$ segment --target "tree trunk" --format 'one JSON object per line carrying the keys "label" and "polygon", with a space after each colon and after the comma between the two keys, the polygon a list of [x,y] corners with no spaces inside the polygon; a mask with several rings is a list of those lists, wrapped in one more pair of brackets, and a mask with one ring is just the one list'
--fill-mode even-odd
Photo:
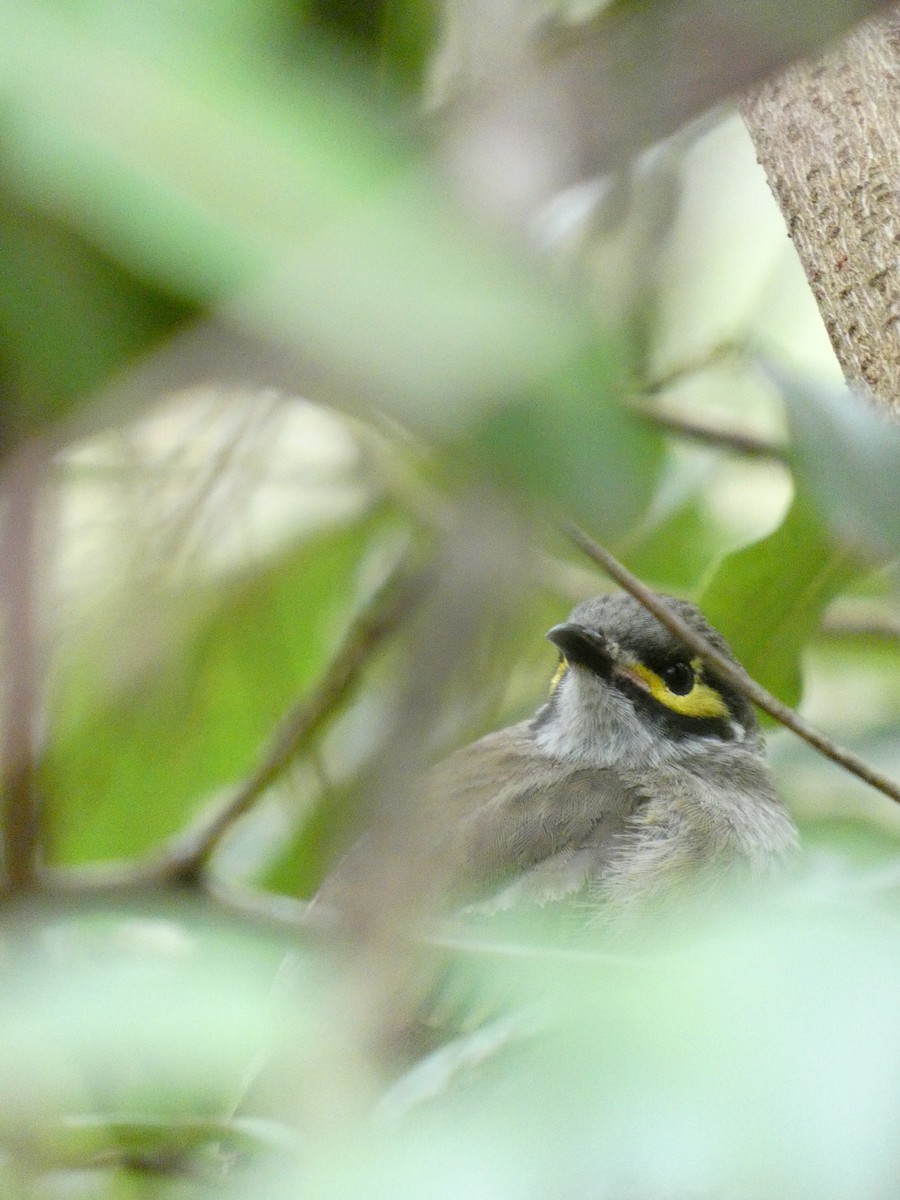
{"label": "tree trunk", "polygon": [[900,418],[900,16],[895,9],[889,16],[865,24],[822,61],[797,65],[742,103],[742,112],[820,308],[828,333],[848,382],[870,394],[896,416]]}

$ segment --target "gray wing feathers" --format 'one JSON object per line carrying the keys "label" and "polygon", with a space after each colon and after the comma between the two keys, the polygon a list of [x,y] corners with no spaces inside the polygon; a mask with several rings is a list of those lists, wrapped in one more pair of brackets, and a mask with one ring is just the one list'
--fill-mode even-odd
{"label": "gray wing feathers", "polygon": [[[424,779],[421,816],[427,849],[419,866],[445,898],[462,902],[496,892],[518,876],[528,879],[524,891],[541,903],[582,887],[602,865],[611,836],[625,824],[639,797],[613,770],[569,766],[538,751],[525,723],[487,735],[437,764]],[[324,882],[314,902],[321,907],[339,906],[349,879],[364,869],[371,850],[370,835],[364,835],[344,856]]]}
{"label": "gray wing feathers", "polygon": [[571,766],[547,757],[537,749],[524,724],[489,735],[449,757],[432,772],[429,782],[429,800],[438,810],[435,821],[444,831],[453,874],[472,886],[500,883],[510,876],[533,867],[565,850],[574,856],[585,847],[606,841],[611,832],[622,825],[638,799],[613,770]]}

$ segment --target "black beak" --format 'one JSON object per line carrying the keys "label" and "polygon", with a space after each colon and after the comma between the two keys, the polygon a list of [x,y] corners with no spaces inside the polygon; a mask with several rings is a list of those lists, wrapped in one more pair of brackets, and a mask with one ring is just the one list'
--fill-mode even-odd
{"label": "black beak", "polygon": [[575,623],[563,623],[553,627],[546,635],[547,639],[557,646],[570,664],[582,666],[600,675],[608,675],[613,662],[612,650],[608,639],[600,631]]}

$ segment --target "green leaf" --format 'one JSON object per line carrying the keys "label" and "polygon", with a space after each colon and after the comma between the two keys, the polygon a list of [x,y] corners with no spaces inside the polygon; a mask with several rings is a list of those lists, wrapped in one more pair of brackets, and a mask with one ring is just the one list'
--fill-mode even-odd
{"label": "green leaf", "polygon": [[[187,619],[187,637],[170,646],[166,655],[126,689],[98,695],[97,684],[104,671],[84,654],[61,671],[52,701],[48,749],[42,767],[42,781],[50,812],[52,857],[67,863],[139,854],[178,830],[189,813],[218,788],[238,782],[253,764],[279,719],[320,670],[351,602],[353,578],[371,530],[365,521],[317,539],[226,589],[205,617]],[[126,657],[135,651],[124,646],[117,651]]]}
{"label": "green leaf", "polygon": [[794,705],[801,694],[801,656],[805,645],[818,629],[824,609],[860,573],[858,564],[848,551],[831,540],[806,499],[798,495],[778,529],[769,536],[724,558],[705,590],[699,602],[709,620],[724,633],[742,664],[758,681],[786,703]]}
{"label": "green leaf", "polygon": [[624,547],[631,570],[642,578],[655,580],[664,590],[689,593],[695,589],[699,580],[721,551],[716,534],[705,506],[696,495],[691,495],[657,521],[637,528]]}
{"label": "green leaf", "polygon": [[348,96],[348,66],[316,42],[301,71],[279,72],[260,54],[221,55],[219,41],[143,42],[143,22],[109,24],[100,6],[69,14],[24,0],[0,2],[4,28],[0,72],[9,123],[2,149],[7,177],[25,194],[52,204],[104,247],[182,296],[207,301],[253,281],[253,290],[238,305],[246,321],[305,346],[308,354],[343,351],[341,366],[364,377],[399,354],[410,394],[431,396],[430,379],[455,383],[488,370],[529,373],[559,351],[561,333],[571,349],[572,316],[547,287],[463,223],[403,144],[373,117],[371,103]]}
{"label": "green leaf", "polygon": [[278,852],[266,866],[258,882],[267,890],[301,898],[309,898],[314,895],[328,871],[361,831],[366,813],[366,794],[363,781],[356,780],[348,784],[334,785],[323,795],[300,829],[293,832],[279,848]]}
{"label": "green leaf", "polygon": [[0,0],[5,35],[0,50],[0,81],[9,119],[1,166],[23,196],[49,204],[85,237],[174,296],[197,304],[227,301],[228,313],[251,336],[304,355],[335,395],[377,403],[434,442],[456,449],[501,484],[525,490],[541,505],[567,510],[605,536],[618,536],[644,511],[661,441],[620,406],[624,377],[613,337],[600,344],[585,311],[533,265],[466,221],[418,158],[345,85],[362,81],[344,66],[337,85],[327,70],[340,62],[314,41],[302,72],[280,73],[252,46],[243,54],[223,54],[220,36],[142,38],[141,14],[109,22],[104,4],[89,5],[76,21],[67,8]]}
{"label": "green leaf", "polygon": [[[111,252],[184,295],[207,299],[241,280],[265,258],[285,249],[284,239],[310,234],[396,168],[400,161],[388,137],[365,139],[361,108],[355,121],[339,87],[331,84],[331,111],[317,82],[293,85],[250,43],[228,53],[216,23],[196,22],[188,36],[177,18],[167,21],[157,8],[149,22],[140,6],[129,6],[110,21],[107,5],[59,6],[6,1],[0,5],[6,36],[0,49],[0,79],[6,112],[5,173],[23,194],[66,215]],[[324,134],[328,119],[341,125],[340,149]]]}
{"label": "green leaf", "polygon": [[870,558],[882,562],[900,555],[900,425],[851,392],[779,376],[786,404],[792,438],[791,455],[796,473],[822,517],[840,539]]}

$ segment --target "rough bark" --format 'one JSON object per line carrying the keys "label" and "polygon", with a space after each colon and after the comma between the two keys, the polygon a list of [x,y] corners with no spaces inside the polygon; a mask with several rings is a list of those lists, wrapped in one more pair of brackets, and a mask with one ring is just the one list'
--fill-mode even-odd
{"label": "rough bark", "polygon": [[900,418],[900,12],[896,8],[887,16],[865,24],[822,61],[798,65],[742,103],[742,112],[808,278],[847,382],[868,391],[878,402]]}

